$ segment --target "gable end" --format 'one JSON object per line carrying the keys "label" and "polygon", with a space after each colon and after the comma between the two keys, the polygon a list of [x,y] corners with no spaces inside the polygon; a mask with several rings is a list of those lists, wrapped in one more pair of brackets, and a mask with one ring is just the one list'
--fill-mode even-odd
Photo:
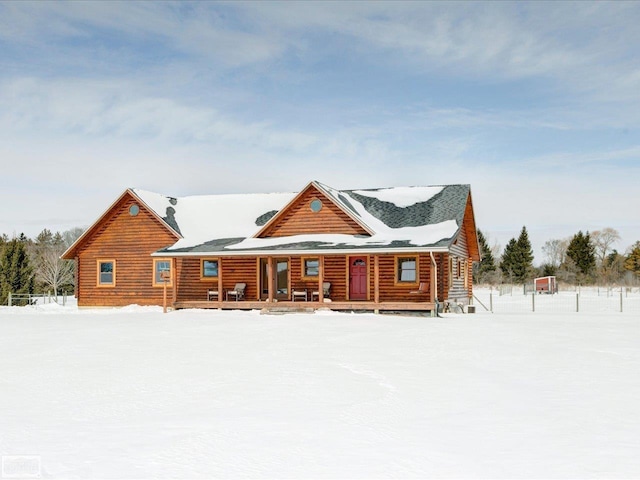
{"label": "gable end", "polygon": [[[64,252],[61,258],[69,260],[73,260],[80,250],[84,249],[105,227],[105,225],[115,217],[124,213],[123,208],[128,210],[131,205],[138,205],[150,220],[155,223],[171,237],[174,242],[181,238],[179,233],[172,228],[150,208],[131,190],[127,189],[80,237]],[[140,215],[139,211],[136,216]]]}
{"label": "gable end", "polygon": [[279,237],[306,234],[326,234],[369,235],[373,233],[362,224],[354,219],[351,212],[347,212],[313,182],[304,189],[287,205],[269,220],[263,228],[256,234],[255,238]]}

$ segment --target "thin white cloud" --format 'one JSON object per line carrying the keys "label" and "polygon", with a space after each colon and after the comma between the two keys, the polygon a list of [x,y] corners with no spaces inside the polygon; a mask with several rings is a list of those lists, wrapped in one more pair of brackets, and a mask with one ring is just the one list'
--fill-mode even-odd
{"label": "thin white cloud", "polygon": [[[117,2],[8,2],[0,5],[0,35],[10,44],[21,43],[57,56],[56,60],[73,68],[89,68],[94,63],[101,74],[108,74],[109,67],[89,49],[85,50],[81,61],[64,54],[71,43],[76,53],[83,52],[83,44],[101,31],[105,38],[118,38],[122,45],[109,61],[135,69],[149,49],[160,47],[176,62],[201,62],[200,70],[209,60],[222,74],[230,69],[264,63],[293,73],[286,63],[298,57],[301,62],[315,61],[332,54],[338,43],[345,53],[393,68],[416,69],[424,74],[447,78],[466,75],[487,82],[505,83],[518,79],[544,79],[552,83],[546,87],[563,93],[565,106],[580,111],[586,95],[592,101],[601,102],[605,120],[623,123],[637,122],[640,109],[640,76],[635,49],[640,40],[640,10],[635,3],[507,3],[348,2],[328,4],[323,2],[245,3],[212,4],[204,2],[187,3]],[[573,124],[568,110],[559,118],[551,116],[548,122],[552,126]],[[344,36],[344,41],[319,43],[316,38],[337,36]],[[170,67],[155,73],[171,77]],[[145,62],[162,62],[152,56]]]}
{"label": "thin white cloud", "polygon": [[555,87],[561,91],[584,94],[603,101],[637,100],[640,87],[635,47],[640,41],[640,10],[635,2],[598,3],[452,2],[349,2],[333,3],[329,9],[324,2],[287,2],[276,4],[235,4],[256,22],[265,21],[286,31],[288,37],[294,40],[311,32],[342,35],[352,40],[343,42],[359,56],[381,63],[411,65],[444,78],[454,75],[466,75],[499,81],[507,81],[520,78],[543,78],[556,82]]}
{"label": "thin white cloud", "polygon": [[107,38],[113,37],[124,43],[138,43],[161,44],[167,50],[204,58],[214,58],[231,67],[269,60],[281,53],[283,46],[276,36],[267,37],[259,32],[244,31],[226,23],[216,11],[212,4],[197,2],[193,3],[171,2],[7,2],[0,11],[0,37],[12,42],[20,42],[33,46],[46,47],[50,41],[78,41],[78,46],[100,32]]}
{"label": "thin white cloud", "polygon": [[522,165],[526,165],[534,169],[574,169],[577,175],[580,175],[580,168],[584,168],[593,165],[599,166],[610,165],[618,163],[624,163],[623,168],[629,172],[636,170],[640,173],[640,144],[629,148],[599,151],[580,152],[582,153],[571,152],[555,153],[522,159],[519,163]]}
{"label": "thin white cloud", "polygon": [[234,142],[250,142],[263,145],[266,149],[281,148],[292,150],[306,150],[318,142],[316,136],[293,130],[282,132],[265,123],[245,123],[230,118],[210,106],[192,106],[170,98],[146,96],[139,84],[124,82],[84,81],[69,79],[49,81],[28,78],[0,83],[0,125],[6,131],[29,133],[34,130],[47,131],[57,134],[94,137],[114,136],[156,140],[163,142],[195,142],[212,143],[220,140]]}
{"label": "thin white cloud", "polygon": [[[11,41],[30,41],[45,45],[52,40],[90,37],[96,29],[105,29],[136,41],[162,42],[166,48],[197,56],[215,56],[232,66],[279,59],[287,52],[308,46],[306,38],[316,33],[345,35],[354,40],[350,47],[383,61],[397,60],[399,55],[406,62],[429,67],[432,72],[444,68],[475,75],[517,77],[548,76],[592,88],[620,73],[620,85],[635,89],[637,68],[633,53],[640,36],[636,27],[640,18],[640,9],[631,2],[603,3],[566,3],[456,2],[438,3],[416,2],[345,2],[328,4],[324,2],[231,2],[223,5],[204,2],[37,2],[12,2],[3,4],[0,35]],[[597,65],[606,65],[610,73],[596,71]],[[588,69],[593,71],[587,76],[579,75]],[[387,50],[386,58],[379,56]]]}

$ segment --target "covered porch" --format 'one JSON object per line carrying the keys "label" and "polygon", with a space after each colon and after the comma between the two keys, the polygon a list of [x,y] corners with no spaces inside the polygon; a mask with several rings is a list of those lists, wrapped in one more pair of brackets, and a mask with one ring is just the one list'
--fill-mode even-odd
{"label": "covered porch", "polygon": [[437,291],[438,266],[436,262],[444,262],[440,254],[434,255],[425,252],[396,254],[390,253],[356,253],[325,255],[321,254],[207,257],[180,259],[176,265],[177,280],[173,285],[172,305],[176,308],[266,309],[318,309],[366,311],[403,310],[426,311],[434,308]]}

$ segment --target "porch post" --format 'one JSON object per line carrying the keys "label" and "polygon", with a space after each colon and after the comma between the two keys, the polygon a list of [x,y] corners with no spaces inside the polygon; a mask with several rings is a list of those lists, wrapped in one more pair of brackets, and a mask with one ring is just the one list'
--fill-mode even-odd
{"label": "porch post", "polygon": [[223,258],[219,256],[218,261],[218,301],[221,302],[225,299],[224,295],[223,282]]}
{"label": "porch post", "polygon": [[267,266],[268,298],[268,302],[272,303],[274,301],[274,297],[273,266],[273,257],[267,257]]}
{"label": "porch post", "polygon": [[[178,281],[177,268],[177,258],[173,257],[172,262],[173,264],[171,270],[173,273],[173,278],[172,299],[172,303],[175,303],[177,300],[177,285]],[[182,259],[180,262],[181,266],[182,264]]]}
{"label": "porch post", "polygon": [[324,277],[324,256],[320,255],[318,259],[318,278],[319,282],[318,289],[318,300],[322,305],[324,302],[324,293],[323,289]]}
{"label": "porch post", "polygon": [[379,257],[376,253],[376,255],[374,255],[374,301],[377,305],[379,302],[379,293],[380,295],[379,286]]}
{"label": "porch post", "polygon": [[430,286],[430,302],[433,303],[435,302],[437,285],[438,278],[437,280],[438,272],[437,263],[434,257],[433,252],[430,252],[431,265],[430,272],[430,280],[431,285]]}
{"label": "porch post", "polygon": [[375,308],[374,312],[379,314],[379,308],[378,310],[379,302],[379,257],[376,253],[374,256],[374,298]]}

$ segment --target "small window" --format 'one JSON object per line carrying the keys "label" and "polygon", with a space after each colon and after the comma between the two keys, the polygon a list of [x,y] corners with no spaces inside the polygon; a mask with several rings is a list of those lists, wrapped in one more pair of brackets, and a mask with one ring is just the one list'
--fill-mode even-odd
{"label": "small window", "polygon": [[413,283],[417,282],[417,257],[397,257],[397,282]]}
{"label": "small window", "polygon": [[203,259],[201,267],[201,275],[202,279],[212,279],[218,277],[219,264],[218,260],[211,260]]}
{"label": "small window", "polygon": [[322,204],[321,200],[315,198],[309,203],[311,211],[315,212],[319,212],[322,208],[323,205]]}
{"label": "small window", "polygon": [[153,286],[165,286],[165,277],[167,286],[172,286],[171,263],[171,259],[154,259],[154,269]]}
{"label": "small window", "polygon": [[319,259],[315,258],[304,258],[303,261],[303,277],[319,277]]}
{"label": "small window", "polygon": [[115,260],[98,260],[98,267],[97,269],[98,273],[97,282],[98,286],[115,286]]}
{"label": "small window", "polygon": [[137,216],[139,212],[139,206],[136,204],[134,204],[129,207],[129,214],[132,216]]}

